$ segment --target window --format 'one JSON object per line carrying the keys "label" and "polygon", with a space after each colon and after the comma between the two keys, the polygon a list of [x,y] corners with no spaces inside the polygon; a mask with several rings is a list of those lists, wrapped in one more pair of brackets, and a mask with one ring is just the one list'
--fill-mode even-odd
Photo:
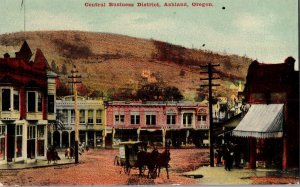
{"label": "window", "polygon": [[167,114],[167,123],[168,125],[172,124],[176,124],[176,115],[174,114]]}
{"label": "window", "polygon": [[30,112],[41,112],[42,110],[42,97],[41,93],[34,91],[28,91],[27,94],[27,111]]}
{"label": "window", "polygon": [[85,122],[85,110],[80,110],[79,117],[79,123],[84,124]]}
{"label": "window", "polygon": [[11,89],[7,88],[2,88],[2,111],[11,111]]}
{"label": "window", "polygon": [[183,125],[186,126],[191,127],[192,123],[193,114],[191,113],[184,113],[183,116]]}
{"label": "window", "polygon": [[206,115],[198,115],[198,121],[201,122],[205,122],[206,120]]}
{"label": "window", "polygon": [[64,109],[63,111],[62,109],[62,122],[65,124],[69,123],[68,122],[68,110]]}
{"label": "window", "polygon": [[101,124],[102,123],[101,110],[97,110],[96,113],[96,122],[97,124]]}
{"label": "window", "polygon": [[28,112],[36,112],[36,92],[28,92],[27,95],[27,102]]}
{"label": "window", "polygon": [[95,112],[92,110],[88,110],[88,122],[89,124],[93,124],[94,122],[93,113]]}
{"label": "window", "polygon": [[17,125],[16,128],[16,132],[17,130],[16,135],[16,145],[17,143],[16,148],[16,156],[18,157],[22,157],[22,140],[23,130],[23,126],[21,125]]}
{"label": "window", "polygon": [[39,139],[43,139],[44,138],[45,130],[45,126],[39,125],[37,127],[37,136]]}
{"label": "window", "polygon": [[5,158],[5,127],[4,125],[0,125],[0,160],[4,160]]}
{"label": "window", "polygon": [[27,131],[28,135],[27,133],[28,139],[35,139],[35,130],[36,132],[35,126],[28,126],[28,133]]}
{"label": "window", "polygon": [[45,142],[44,138],[45,130],[45,126],[41,125],[38,125],[37,128],[37,138],[38,136],[37,145],[37,155],[40,156],[44,156],[45,152],[44,153],[45,147]]}
{"label": "window", "polygon": [[37,102],[38,100],[38,111],[41,112],[42,110],[42,97],[41,93],[39,93],[37,94],[38,98]]}
{"label": "window", "polygon": [[131,115],[131,124],[140,124],[140,115]]}
{"label": "window", "polygon": [[74,124],[75,120],[75,110],[72,109],[71,112],[71,122],[69,123]]}
{"label": "window", "polygon": [[155,125],[156,123],[156,115],[146,115],[146,125]]}
{"label": "window", "polygon": [[124,124],[124,115],[115,115],[115,124]]}
{"label": "window", "polygon": [[14,106],[14,110],[19,111],[19,91],[15,90],[14,91],[13,100]]}
{"label": "window", "polygon": [[48,113],[54,113],[54,95],[48,95]]}

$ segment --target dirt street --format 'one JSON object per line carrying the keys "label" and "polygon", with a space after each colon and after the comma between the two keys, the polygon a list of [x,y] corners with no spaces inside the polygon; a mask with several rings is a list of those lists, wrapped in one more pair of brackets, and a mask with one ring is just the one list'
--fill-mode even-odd
{"label": "dirt street", "polygon": [[170,179],[167,178],[165,169],[161,171],[161,177],[154,179],[148,179],[145,177],[138,177],[138,169],[132,169],[130,175],[125,174],[119,166],[114,165],[114,156],[118,154],[118,150],[92,150],[92,149],[80,156],[80,164],[76,165],[75,164],[67,165],[58,165],[50,167],[32,169],[1,171],[0,176],[0,182],[4,185],[24,185],[28,186],[35,185],[111,185],[125,185],[130,184],[134,185],[143,184],[179,184],[184,185],[197,184],[197,180],[181,176],[181,173],[193,170],[204,164],[208,164],[209,160],[209,149],[171,149],[170,174]]}

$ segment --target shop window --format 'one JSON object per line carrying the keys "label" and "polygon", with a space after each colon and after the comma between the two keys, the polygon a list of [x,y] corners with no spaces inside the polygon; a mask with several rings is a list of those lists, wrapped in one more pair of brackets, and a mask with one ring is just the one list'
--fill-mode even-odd
{"label": "shop window", "polygon": [[11,111],[11,89],[7,88],[2,88],[2,111]]}
{"label": "shop window", "polygon": [[156,115],[146,115],[146,125],[155,125],[156,123]]}
{"label": "shop window", "polygon": [[35,126],[28,126],[28,132],[27,133],[28,139],[35,139],[35,133],[36,131]]}
{"label": "shop window", "polygon": [[4,125],[0,125],[0,160],[4,160],[5,158],[5,127]]}
{"label": "shop window", "polygon": [[135,125],[140,124],[140,115],[131,115],[131,124]]}
{"label": "shop window", "polygon": [[101,110],[97,110],[96,113],[96,122],[97,124],[101,124],[102,123],[102,119],[101,114],[102,113]]}
{"label": "shop window", "polygon": [[22,139],[23,133],[23,126],[21,125],[17,125],[16,128],[16,157],[22,157],[22,141],[23,137]]}
{"label": "shop window", "polygon": [[45,148],[45,142],[44,138],[45,130],[45,126],[41,125],[38,125],[37,128],[37,138],[38,136],[37,145],[37,155],[40,156],[44,156],[45,152],[44,154]]}

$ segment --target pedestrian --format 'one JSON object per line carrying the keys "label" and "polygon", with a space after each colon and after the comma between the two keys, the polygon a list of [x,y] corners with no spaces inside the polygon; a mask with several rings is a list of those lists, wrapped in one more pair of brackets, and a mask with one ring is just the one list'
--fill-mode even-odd
{"label": "pedestrian", "polygon": [[230,153],[227,145],[223,144],[222,147],[222,152],[225,168],[226,172],[227,170],[230,171]]}

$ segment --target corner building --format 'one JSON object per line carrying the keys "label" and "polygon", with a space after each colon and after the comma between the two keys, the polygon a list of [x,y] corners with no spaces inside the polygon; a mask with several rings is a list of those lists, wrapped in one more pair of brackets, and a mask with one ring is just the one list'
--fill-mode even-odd
{"label": "corner building", "polygon": [[27,163],[34,162],[38,159],[45,159],[47,147],[47,128],[48,122],[55,119],[55,106],[56,92],[55,88],[56,82],[56,74],[47,70],[48,66],[47,60],[40,49],[36,49],[34,55],[25,40],[19,52],[15,52],[15,57],[10,57],[10,54],[6,53],[3,58],[0,58],[0,88],[1,92],[0,97],[0,164],[5,164],[9,162],[22,162]]}

